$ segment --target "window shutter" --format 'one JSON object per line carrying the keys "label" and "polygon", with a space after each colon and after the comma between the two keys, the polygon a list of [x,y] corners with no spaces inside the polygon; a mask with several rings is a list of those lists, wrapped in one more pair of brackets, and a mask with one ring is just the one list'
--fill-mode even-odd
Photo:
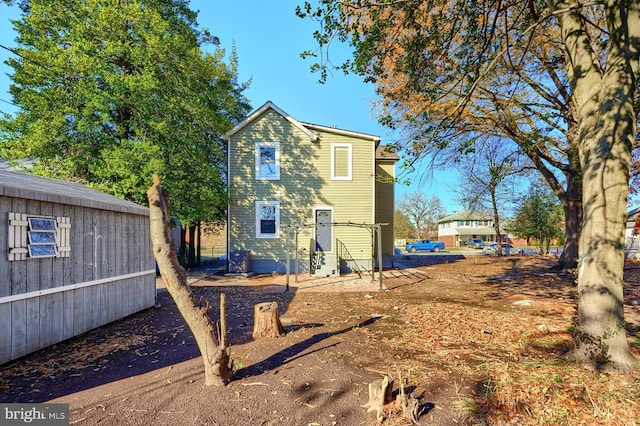
{"label": "window shutter", "polygon": [[26,259],[28,252],[28,224],[27,215],[18,213],[9,212],[9,224],[8,247],[8,261],[22,260]]}
{"label": "window shutter", "polygon": [[56,257],[70,257],[71,247],[71,237],[70,233],[71,227],[71,222],[69,217],[56,217],[57,225],[57,240],[58,248]]}

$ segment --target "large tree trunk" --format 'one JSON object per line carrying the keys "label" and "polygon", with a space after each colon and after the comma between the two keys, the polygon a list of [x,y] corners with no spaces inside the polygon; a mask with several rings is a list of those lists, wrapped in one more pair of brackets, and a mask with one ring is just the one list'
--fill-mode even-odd
{"label": "large tree trunk", "polygon": [[567,270],[576,268],[578,261],[578,251],[582,220],[582,184],[576,176],[568,176],[569,180],[566,187],[565,196],[560,199],[562,203],[565,215],[565,237],[563,250],[558,261],[557,268],[561,270]]}
{"label": "large tree trunk", "polygon": [[[197,343],[203,359],[205,370],[205,385],[225,385],[231,377],[231,368],[228,350],[225,346],[224,339],[221,335],[222,345],[217,344],[215,333],[215,325],[210,318],[208,307],[202,307],[198,306],[188,286],[186,272],[179,263],[171,236],[168,195],[167,191],[160,186],[159,178],[154,174],[154,184],[147,192],[150,208],[150,230],[153,252],[168,291],[193,334]],[[220,331],[223,336],[224,331]]]}
{"label": "large tree trunk", "polygon": [[582,364],[593,368],[626,372],[640,368],[640,364],[632,355],[627,344],[623,310],[624,235],[625,229],[631,147],[635,138],[636,120],[633,104],[638,66],[638,43],[640,34],[640,13],[638,2],[620,2],[611,0],[604,3],[611,42],[605,71],[602,75],[595,53],[590,49],[589,38],[575,1],[561,3],[564,10],[559,16],[568,56],[568,74],[572,89],[572,96],[578,112],[578,133],[582,174],[583,204],[583,220],[579,248],[578,281],[578,314],[575,338],[576,358]]}

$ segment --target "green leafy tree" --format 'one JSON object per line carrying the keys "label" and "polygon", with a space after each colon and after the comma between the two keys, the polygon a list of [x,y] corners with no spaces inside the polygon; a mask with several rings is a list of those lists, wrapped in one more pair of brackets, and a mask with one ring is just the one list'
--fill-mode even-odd
{"label": "green leafy tree", "polygon": [[401,210],[395,209],[394,212],[394,234],[396,238],[406,239],[414,237],[416,233],[415,228],[409,219]]}
{"label": "green leafy tree", "polygon": [[510,223],[508,230],[518,236],[529,240],[534,239],[537,245],[538,253],[545,254],[549,252],[550,243],[552,239],[562,237],[562,227],[563,213],[562,208],[555,195],[548,187],[545,183],[540,182],[532,185],[529,189],[528,195],[523,198],[516,211],[515,220]]}
{"label": "green leafy tree", "polygon": [[189,9],[187,0],[168,0],[105,2],[94,0],[69,0],[62,2],[32,0],[20,2],[22,18],[13,22],[18,34],[14,57],[7,62],[13,69],[11,92],[13,102],[20,107],[16,114],[0,121],[4,141],[0,154],[5,159],[35,158],[33,173],[82,183],[125,199],[144,204],[153,173],[157,173],[172,197],[172,211],[186,227],[223,219],[226,205],[225,180],[226,145],[221,136],[248,112],[249,106],[242,93],[247,86],[237,81],[237,59],[234,51],[227,60],[224,50],[218,47],[218,39],[197,25],[197,13]]}
{"label": "green leafy tree", "polygon": [[[383,122],[395,127],[405,124],[409,150],[418,154],[448,147],[451,142],[458,142],[453,151],[464,152],[467,146],[458,136],[467,132],[496,133],[512,138],[530,158],[567,208],[567,202],[576,206],[575,214],[565,216],[567,223],[579,223],[578,266],[578,308],[574,355],[581,364],[593,369],[637,371],[640,365],[629,350],[624,326],[623,301],[624,237],[632,146],[636,140],[637,119],[634,102],[638,93],[638,70],[640,55],[640,4],[637,0],[593,2],[528,0],[520,2],[460,2],[448,1],[418,2],[406,0],[383,2],[368,0],[319,0],[317,8],[307,3],[297,11],[300,16],[311,16],[323,24],[315,36],[323,50],[336,38],[354,46],[354,57],[340,66],[345,71],[355,71],[374,83],[383,97]],[[327,71],[326,55],[315,68]],[[555,152],[563,152],[565,162],[555,158]],[[566,186],[563,192],[557,190],[562,178]],[[571,242],[572,233],[567,232],[567,242]]]}

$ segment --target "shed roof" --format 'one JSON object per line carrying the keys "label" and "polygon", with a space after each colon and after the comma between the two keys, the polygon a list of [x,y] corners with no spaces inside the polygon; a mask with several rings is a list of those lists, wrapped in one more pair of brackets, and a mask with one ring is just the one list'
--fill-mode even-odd
{"label": "shed roof", "polygon": [[123,212],[132,214],[145,215],[149,214],[148,208],[87,187],[79,184],[23,173],[0,170],[0,196],[19,198],[38,201],[70,205],[95,209]]}

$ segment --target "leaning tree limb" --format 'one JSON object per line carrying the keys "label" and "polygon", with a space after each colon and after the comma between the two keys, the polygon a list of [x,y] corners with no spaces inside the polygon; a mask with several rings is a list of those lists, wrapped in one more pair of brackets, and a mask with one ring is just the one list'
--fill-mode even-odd
{"label": "leaning tree limb", "polygon": [[172,241],[169,208],[169,199],[168,192],[161,186],[158,176],[154,174],[153,183],[147,193],[150,209],[150,232],[154,256],[167,289],[194,336],[202,356],[205,369],[205,385],[224,385],[231,379],[232,371],[229,353],[224,337],[225,330],[220,330],[221,341],[219,345],[215,333],[215,325],[209,315],[209,306],[198,306],[188,286],[186,272],[178,262],[175,245]]}

